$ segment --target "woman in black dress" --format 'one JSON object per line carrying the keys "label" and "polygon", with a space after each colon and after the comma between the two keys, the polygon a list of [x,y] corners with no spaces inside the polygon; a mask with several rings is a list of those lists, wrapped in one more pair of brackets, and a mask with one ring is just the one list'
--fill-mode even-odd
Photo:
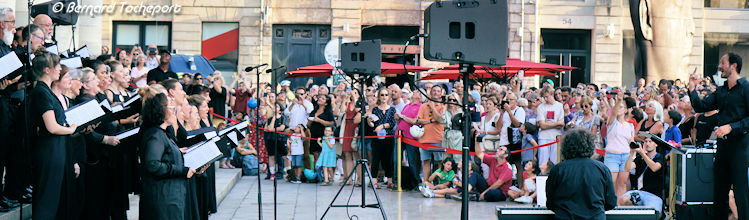
{"label": "woman in black dress", "polygon": [[224,85],[223,77],[219,74],[221,73],[217,71],[213,77],[213,81],[211,85],[209,107],[213,109],[214,113],[215,113],[224,117],[227,117],[226,107],[229,103],[229,95],[228,91]]}
{"label": "woman in black dress", "polygon": [[[197,189],[198,210],[199,210],[201,219],[208,219],[208,215],[217,212],[216,190],[215,167],[210,165],[205,171],[203,175],[199,175],[195,178]],[[195,93],[187,98],[189,104],[197,108],[200,121],[200,128],[212,127],[209,119],[208,118],[208,103],[204,96]]]}
{"label": "woman in black dress", "polygon": [[43,52],[37,53],[32,62],[32,74],[36,80],[36,84],[31,92],[30,99],[31,118],[35,132],[32,139],[33,153],[34,182],[32,214],[33,219],[55,219],[60,205],[63,180],[65,169],[68,136],[75,132],[77,125],[68,126],[63,105],[50,88],[52,81],[59,79],[61,67],[59,63],[59,56]]}
{"label": "woman in black dress", "polygon": [[[396,110],[388,104],[390,97],[389,89],[382,88],[377,91],[377,99],[376,106],[372,105],[376,103],[370,103],[370,105],[374,106],[372,113],[377,120],[375,120],[371,117],[368,117],[368,124],[373,127],[375,134],[379,136],[386,135],[393,135],[395,130],[395,114]],[[393,138],[382,138],[372,139],[372,168],[373,178],[378,172],[380,167],[382,167],[389,182],[388,187],[393,187],[393,147]],[[376,183],[375,181],[376,186],[380,186]]]}
{"label": "woman in black dress", "polygon": [[169,137],[167,127],[171,124],[176,124],[175,109],[168,107],[167,95],[159,94],[147,100],[143,108],[143,124],[141,128],[144,129],[142,143],[144,147],[143,162],[144,171],[143,178],[143,191],[140,197],[139,214],[139,219],[185,219],[186,180],[192,177],[197,171],[184,166],[182,154],[176,144],[174,139]]}
{"label": "woman in black dress", "polygon": [[[326,95],[317,95],[317,104],[314,110],[309,114],[310,119],[309,122],[310,138],[319,138],[323,137],[325,127],[334,125],[334,118],[330,98]],[[322,149],[315,141],[310,141],[310,148],[309,150],[314,156],[316,162]]]}
{"label": "woman in black dress", "polygon": [[[200,219],[199,207],[199,203],[197,195],[197,185],[195,179],[190,179],[186,181],[186,197],[185,202],[186,202],[184,210],[185,212],[184,219],[189,220],[195,220]],[[169,99],[169,105],[177,108],[185,105],[187,101],[185,92],[181,84],[175,79],[168,79],[161,82],[161,85],[166,89]],[[182,150],[186,150],[189,146],[187,146],[187,131],[181,123],[179,118],[178,118],[167,127],[167,135],[175,140],[178,147]],[[178,109],[175,113],[179,111]]]}

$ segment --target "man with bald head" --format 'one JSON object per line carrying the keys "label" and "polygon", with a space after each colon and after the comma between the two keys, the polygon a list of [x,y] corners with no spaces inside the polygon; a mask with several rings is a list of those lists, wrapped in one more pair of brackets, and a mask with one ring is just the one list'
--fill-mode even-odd
{"label": "man with bald head", "polygon": [[55,40],[52,39],[53,31],[53,27],[54,28],[52,19],[47,15],[45,14],[38,14],[34,19],[33,24],[37,25],[41,27],[44,33],[45,41],[47,43],[51,43]]}

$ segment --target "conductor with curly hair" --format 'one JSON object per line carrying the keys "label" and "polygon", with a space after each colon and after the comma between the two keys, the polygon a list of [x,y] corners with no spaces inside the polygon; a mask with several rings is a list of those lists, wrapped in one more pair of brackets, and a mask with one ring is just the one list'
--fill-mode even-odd
{"label": "conductor with curly hair", "polygon": [[563,160],[551,170],[546,184],[547,198],[547,208],[555,212],[555,219],[606,219],[605,211],[613,209],[617,203],[617,198],[609,169],[601,162],[590,159],[594,151],[594,136],[588,131],[581,129],[574,129],[566,133],[562,138],[561,149]]}

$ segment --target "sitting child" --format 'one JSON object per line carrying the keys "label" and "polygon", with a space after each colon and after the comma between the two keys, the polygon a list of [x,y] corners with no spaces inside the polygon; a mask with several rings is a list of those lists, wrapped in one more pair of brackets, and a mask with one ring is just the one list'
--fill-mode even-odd
{"label": "sitting child", "polygon": [[[454,163],[453,159],[451,157],[447,157],[443,159],[441,164],[441,168],[437,170],[429,177],[427,182],[423,185],[418,187],[419,189],[425,197],[430,197],[431,193],[431,190],[441,189],[445,189],[449,187],[454,177],[455,173],[452,167]],[[434,185],[434,182],[437,182],[437,185]]]}
{"label": "sitting child", "polygon": [[235,149],[237,154],[241,155],[242,161],[242,167],[243,175],[256,176],[258,175],[258,171],[257,167],[258,163],[257,151],[254,146],[250,144],[246,137],[239,141],[239,145]]}
{"label": "sitting child", "polygon": [[536,196],[536,185],[535,180],[537,175],[540,174],[540,169],[537,160],[533,160],[526,163],[525,167],[526,177],[523,185],[523,189],[521,190],[516,187],[511,187],[511,190],[508,191],[508,196],[516,202],[525,203],[527,204],[532,203]]}
{"label": "sitting child", "polygon": [[[462,200],[462,195],[464,188],[462,184],[462,173],[460,173],[462,170],[462,162],[458,162],[458,172],[452,182],[452,186],[450,188],[444,189],[431,190],[430,196],[439,198],[443,197],[449,199]],[[481,175],[480,166],[473,164],[475,163],[470,161],[468,171],[469,169],[469,177],[472,175]],[[472,185],[469,184],[467,189],[470,194],[470,198],[475,201],[478,197],[478,195],[472,192],[473,188]]]}

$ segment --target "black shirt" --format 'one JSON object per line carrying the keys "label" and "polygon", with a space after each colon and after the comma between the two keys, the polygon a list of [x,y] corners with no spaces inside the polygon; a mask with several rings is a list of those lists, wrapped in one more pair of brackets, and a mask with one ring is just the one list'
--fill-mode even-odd
{"label": "black shirt", "polygon": [[217,89],[214,88],[210,89],[209,95],[210,97],[209,107],[213,108],[214,112],[222,116],[226,116],[227,91],[226,87],[221,86],[221,92],[215,90]]}
{"label": "black shirt", "polygon": [[617,199],[610,171],[603,163],[587,158],[578,158],[574,159],[566,160],[553,167],[546,182],[547,199],[547,208],[555,212],[555,219],[606,219],[605,210],[612,210],[617,204]]}
{"label": "black shirt", "polygon": [[[689,94],[692,105],[696,112],[705,112],[718,109],[721,110],[714,116],[717,116],[715,126],[721,126],[729,123],[732,129],[727,138],[737,140],[745,135],[749,132],[749,81],[743,77],[738,79],[735,86],[729,89],[727,81],[723,86],[718,87],[716,91],[703,99],[700,99],[696,90],[692,90]],[[747,148],[743,144],[742,149]]]}
{"label": "black shirt", "polygon": [[[692,116],[690,117],[678,125],[680,126],[678,126],[682,136],[682,139],[687,138],[693,138],[695,137],[691,137],[691,131],[694,127],[696,118],[695,116]],[[689,143],[693,145],[696,143]]]}
{"label": "black shirt", "polygon": [[164,72],[161,68],[157,67],[158,68],[151,69],[147,74],[147,82],[155,81],[155,82],[159,83],[169,78],[178,79],[178,77],[175,73],[170,70]]}
{"label": "black shirt", "polygon": [[664,186],[663,172],[664,168],[665,161],[664,157],[660,154],[656,154],[652,159],[656,163],[660,163],[662,168],[655,172],[653,172],[648,166],[644,159],[643,159],[639,153],[634,161],[636,165],[636,169],[635,178],[639,178],[640,175],[643,175],[643,186],[640,190],[646,191],[651,193],[661,198],[663,192]]}
{"label": "black shirt", "polygon": [[696,130],[696,135],[695,139],[697,144],[701,144],[706,142],[710,137],[716,125],[717,116],[715,114],[710,116],[706,116],[705,114],[701,114],[696,118],[697,122],[695,126]]}

